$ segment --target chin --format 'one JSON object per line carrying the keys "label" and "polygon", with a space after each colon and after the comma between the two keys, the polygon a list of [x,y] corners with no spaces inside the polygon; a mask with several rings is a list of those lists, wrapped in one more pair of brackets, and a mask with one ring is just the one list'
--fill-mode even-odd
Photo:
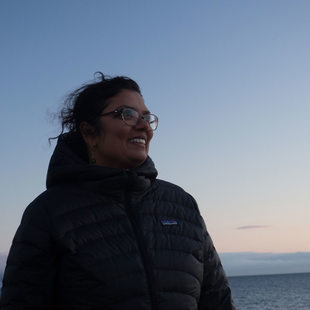
{"label": "chin", "polygon": [[130,165],[129,169],[133,169],[138,167],[138,166],[142,165],[147,158],[147,155],[142,156],[136,157],[131,159],[130,162],[131,162]]}

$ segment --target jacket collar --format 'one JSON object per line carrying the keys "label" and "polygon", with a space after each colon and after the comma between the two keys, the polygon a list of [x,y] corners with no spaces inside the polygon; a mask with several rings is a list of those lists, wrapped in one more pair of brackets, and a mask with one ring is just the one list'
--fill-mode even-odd
{"label": "jacket collar", "polygon": [[140,166],[135,169],[131,170],[120,169],[90,165],[88,161],[86,149],[81,137],[67,133],[59,136],[56,147],[50,161],[48,169],[46,185],[49,188],[61,184],[76,184],[94,191],[99,191],[106,194],[130,188],[131,191],[145,191],[157,177],[157,171],[151,158],[147,157],[146,161]]}

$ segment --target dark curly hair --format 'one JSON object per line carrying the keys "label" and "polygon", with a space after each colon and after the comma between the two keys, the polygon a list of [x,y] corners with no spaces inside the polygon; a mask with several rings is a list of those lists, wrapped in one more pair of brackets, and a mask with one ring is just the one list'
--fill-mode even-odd
{"label": "dark curly hair", "polygon": [[85,84],[68,95],[64,103],[64,106],[59,113],[58,117],[61,122],[61,127],[62,129],[60,135],[52,139],[58,138],[66,130],[70,133],[79,133],[79,127],[82,122],[85,121],[93,126],[94,132],[92,133],[98,133],[100,130],[100,123],[98,117],[103,110],[108,106],[107,99],[108,99],[116,95],[122,90],[126,89],[136,91],[142,96],[141,91],[137,83],[133,80],[125,76],[107,77],[101,72],[95,72],[95,81],[90,83]]}

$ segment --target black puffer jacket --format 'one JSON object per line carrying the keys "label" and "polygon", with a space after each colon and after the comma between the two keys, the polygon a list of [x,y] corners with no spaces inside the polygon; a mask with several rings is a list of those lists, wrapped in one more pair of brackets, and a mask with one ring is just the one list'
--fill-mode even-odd
{"label": "black puffer jacket", "polygon": [[47,190],[31,203],[26,210],[16,234],[10,251],[3,281],[2,296],[2,309],[10,310],[21,309],[67,309],[84,310],[129,309],[150,310],[233,309],[230,292],[223,269],[193,198],[178,186],[156,179],[157,172],[150,158],[141,166],[132,171],[92,166],[87,164],[73,140],[63,135],[59,140],[50,163],[47,180]]}

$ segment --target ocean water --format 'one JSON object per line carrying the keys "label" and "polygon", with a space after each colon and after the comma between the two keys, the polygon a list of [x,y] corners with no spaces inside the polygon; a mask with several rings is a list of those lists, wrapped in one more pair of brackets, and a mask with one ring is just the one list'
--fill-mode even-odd
{"label": "ocean water", "polygon": [[254,309],[265,310],[273,310],[277,309],[286,310],[310,310],[310,273],[300,273],[296,274],[265,275],[249,276],[242,276],[230,277],[228,278],[230,286],[231,287],[234,301],[238,310],[250,310]]}

